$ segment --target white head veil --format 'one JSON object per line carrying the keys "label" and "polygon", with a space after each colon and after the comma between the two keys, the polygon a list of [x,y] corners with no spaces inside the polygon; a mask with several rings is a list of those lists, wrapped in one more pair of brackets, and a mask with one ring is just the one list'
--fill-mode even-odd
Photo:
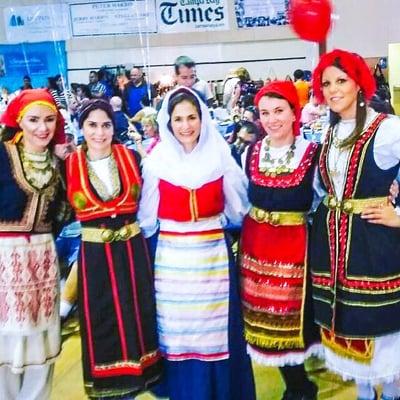
{"label": "white head veil", "polygon": [[[169,92],[163,101],[162,106],[158,114],[158,120],[160,136],[160,142],[154,149],[150,155],[146,160],[145,167],[149,169],[153,175],[160,179],[165,180],[175,185],[196,189],[206,183],[215,180],[223,175],[225,171],[232,168],[235,162],[231,155],[229,146],[224,140],[216,128],[212,121],[207,107],[196,93],[188,88],[180,87]],[[168,107],[171,97],[178,92],[186,92],[190,93],[196,97],[200,105],[201,111],[201,130],[198,143],[190,153],[185,153],[184,148],[175,137],[167,125],[170,120],[170,116],[168,112]]]}

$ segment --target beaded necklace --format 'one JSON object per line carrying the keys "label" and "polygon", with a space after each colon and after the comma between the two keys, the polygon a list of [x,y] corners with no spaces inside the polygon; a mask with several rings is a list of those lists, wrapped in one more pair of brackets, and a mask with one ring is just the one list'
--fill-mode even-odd
{"label": "beaded necklace", "polygon": [[270,140],[268,137],[265,141],[264,152],[264,156],[262,160],[263,164],[264,163],[268,165],[264,168],[260,168],[260,172],[264,173],[267,176],[275,177],[275,176],[284,174],[288,174],[293,172],[293,168],[289,167],[290,163],[294,156],[296,147],[295,141],[291,144],[287,151],[280,157],[276,158],[272,158],[270,152],[271,151]]}
{"label": "beaded necklace", "polygon": [[42,153],[33,153],[26,151],[22,143],[17,145],[19,152],[25,177],[31,186],[38,190],[42,189],[50,183],[53,178],[55,174],[55,170],[52,164],[52,159],[50,153],[48,149]]}
{"label": "beaded necklace", "polygon": [[343,159],[347,157],[350,149],[342,145],[342,143],[345,142],[337,137],[337,127],[335,127],[333,132],[332,143],[328,153],[332,156],[329,158],[328,167],[329,171],[332,177],[335,178],[339,176],[339,175],[343,173],[340,166]]}

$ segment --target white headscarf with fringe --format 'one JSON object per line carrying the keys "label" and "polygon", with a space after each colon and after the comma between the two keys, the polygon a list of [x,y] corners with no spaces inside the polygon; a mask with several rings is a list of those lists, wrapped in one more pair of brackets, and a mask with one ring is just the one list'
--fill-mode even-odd
{"label": "white headscarf with fringe", "polygon": [[[207,221],[199,221],[190,223],[190,231],[198,231],[204,229],[214,229],[227,224],[240,225],[244,216],[248,212],[249,206],[247,195],[247,189],[248,181],[243,171],[236,163],[231,154],[229,147],[217,130],[211,119],[207,108],[196,93],[187,88],[180,88],[170,92],[164,100],[158,118],[161,141],[143,162],[143,177],[144,181],[138,214],[140,225],[146,237],[153,235],[158,228],[158,211],[160,196],[158,187],[160,178],[178,186],[182,186],[192,189],[196,189],[223,176],[223,189],[225,202],[224,211],[219,220]],[[175,137],[168,127],[170,116],[168,112],[168,106],[170,99],[178,91],[189,91],[197,98],[201,109],[201,130],[198,143],[190,153],[186,153],[183,147]],[[168,225],[169,230],[188,230],[187,223],[183,224],[176,224],[172,227]]]}
{"label": "white headscarf with fringe", "polygon": [[[197,188],[208,182],[215,180],[223,175],[225,170],[232,168],[235,163],[228,145],[217,130],[209,114],[208,108],[206,106],[195,92],[187,88],[180,87],[168,93],[164,100],[157,119],[159,124],[160,142],[154,149],[146,161],[146,165],[156,177],[167,181],[175,185],[184,186],[193,189]],[[168,126],[171,117],[168,112],[168,107],[170,100],[177,92],[188,92],[197,98],[199,104],[201,109],[201,129],[198,143],[190,153],[186,153],[183,147],[175,137]]]}

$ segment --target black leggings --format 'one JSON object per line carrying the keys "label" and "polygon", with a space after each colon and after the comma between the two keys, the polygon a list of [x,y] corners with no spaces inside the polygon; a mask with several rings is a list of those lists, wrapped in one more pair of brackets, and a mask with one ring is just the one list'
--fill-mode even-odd
{"label": "black leggings", "polygon": [[307,395],[314,394],[315,389],[316,391],[315,384],[309,380],[307,373],[305,370],[304,364],[300,364],[301,365],[279,367],[280,372],[285,382],[287,391],[298,394],[303,394]]}

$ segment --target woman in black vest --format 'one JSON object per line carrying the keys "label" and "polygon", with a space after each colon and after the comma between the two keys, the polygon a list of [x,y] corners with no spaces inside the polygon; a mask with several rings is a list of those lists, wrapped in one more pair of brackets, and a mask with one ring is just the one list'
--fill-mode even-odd
{"label": "woman in black vest", "polygon": [[54,155],[55,143],[62,144],[65,138],[62,118],[50,93],[44,89],[31,89],[23,91],[9,103],[5,113],[1,116],[0,123],[5,126],[1,129],[0,156],[0,357],[0,399],[16,399],[45,400],[50,398],[50,393],[55,361],[61,349],[60,323],[58,310],[59,292],[59,282],[58,263],[53,234],[60,226],[67,215],[64,186],[57,159]]}
{"label": "woman in black vest", "polygon": [[319,163],[320,183],[327,195],[316,211],[311,238],[310,263],[312,271],[315,318],[320,327],[325,353],[327,366],[345,379],[353,379],[357,382],[359,399],[376,399],[375,384],[383,383],[383,399],[400,399],[400,387],[393,382],[400,376],[400,363],[397,351],[400,345],[400,319],[396,317],[400,311],[400,229],[387,226],[389,219],[378,219],[373,210],[386,209],[394,220],[394,212],[389,210],[387,195],[391,184],[398,174],[400,157],[400,122],[397,118],[378,113],[365,105],[375,91],[375,82],[365,62],[359,55],[340,50],[334,50],[321,58],[313,77],[314,93],[321,102],[325,101],[330,109],[331,124],[321,151]]}
{"label": "woman in black vest", "polygon": [[307,214],[313,203],[313,180],[317,156],[317,144],[306,141],[300,134],[300,104],[295,86],[290,81],[274,81],[263,87],[256,95],[255,102],[260,111],[260,120],[267,134],[264,138],[249,147],[245,171],[249,179],[248,192],[251,208],[244,220],[242,231],[240,264],[241,270],[241,289],[245,326],[245,336],[248,343],[247,350],[253,361],[261,365],[279,367],[286,388],[281,400],[317,400],[317,386],[308,378],[303,362],[312,355],[318,355],[321,349],[317,328],[313,322],[310,278],[306,261],[308,238]]}

